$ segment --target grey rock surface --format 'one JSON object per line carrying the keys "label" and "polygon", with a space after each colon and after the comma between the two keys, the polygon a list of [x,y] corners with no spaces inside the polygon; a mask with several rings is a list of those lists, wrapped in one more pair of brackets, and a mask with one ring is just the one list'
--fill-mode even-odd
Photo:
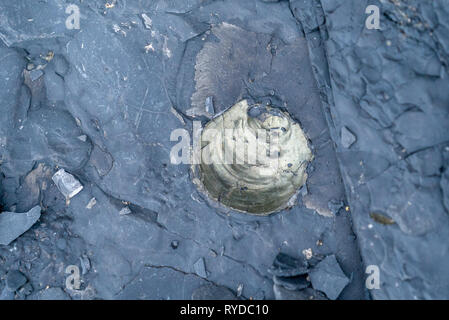
{"label": "grey rock surface", "polygon": [[[301,1],[291,0],[292,10],[305,31],[315,75],[322,94],[323,105],[333,140],[337,142],[337,154],[354,222],[354,226],[365,265],[377,265],[380,269],[380,289],[370,291],[372,298],[379,299],[447,299],[449,295],[448,286],[449,281],[447,251],[447,240],[449,229],[445,172],[448,164],[447,147],[449,136],[448,82],[448,10],[443,1],[373,1],[315,0]],[[380,30],[365,29],[365,9],[369,3],[380,7]],[[348,143],[338,136],[345,126],[357,136],[357,143],[347,150]],[[373,220],[373,212],[391,217],[397,224],[385,225]],[[323,56],[329,57],[324,63]]]}
{"label": "grey rock surface", "polygon": [[340,294],[349,282],[349,278],[344,274],[339,265],[334,255],[328,256],[314,267],[314,268],[309,274],[310,280],[314,289],[318,290],[324,293],[329,299],[333,300],[337,299]]}
{"label": "grey rock surface", "polygon": [[41,216],[41,206],[37,206],[24,213],[8,212],[4,212],[0,214],[0,245],[8,245],[33,226]]}
{"label": "grey rock surface", "polygon": [[[7,209],[26,210],[41,202],[46,211],[34,234],[26,234],[17,240],[17,251],[10,252],[0,247],[6,270],[15,264],[25,265],[23,271],[38,293],[48,287],[60,287],[67,276],[64,271],[68,265],[75,265],[84,270],[81,292],[66,291],[72,299],[91,298],[191,299],[194,290],[206,284],[229,288],[232,292],[242,285],[241,299],[274,299],[272,276],[266,271],[281,249],[297,257],[304,248],[311,248],[319,254],[339,254],[344,270],[355,275],[346,293],[346,298],[365,298],[362,264],[348,215],[329,218],[328,202],[332,199],[344,200],[344,189],[308,57],[306,42],[287,2],[267,3],[258,0],[217,2],[187,1],[176,4],[164,1],[146,3],[118,3],[107,9],[102,1],[80,2],[80,30],[65,28],[65,2],[57,0],[40,3],[25,15],[35,23],[23,25],[19,8],[29,8],[32,2],[21,0],[21,6],[0,3],[1,15],[9,19],[0,19],[0,58],[7,63],[2,70],[0,92],[4,117],[0,118],[1,156],[1,205]],[[308,192],[292,209],[264,218],[249,217],[235,212],[225,212],[213,206],[198,191],[190,180],[188,165],[170,164],[171,132],[176,129],[192,130],[192,119],[186,111],[194,106],[211,112],[210,96],[216,114],[243,98],[283,107],[300,122],[314,146],[315,162],[309,173]],[[50,179],[59,166],[75,176],[85,188],[66,205],[65,198]],[[22,71],[31,63],[45,74],[34,81],[22,77]],[[196,275],[194,265],[201,258],[207,268],[207,280]],[[90,271],[82,267],[82,255],[87,256],[91,264]],[[117,214],[126,205],[132,213],[126,215]],[[93,197],[98,202],[89,209],[85,207]],[[325,244],[316,248],[319,239]]]}
{"label": "grey rock surface", "polygon": [[36,293],[35,299],[38,300],[70,300],[70,298],[61,288],[57,287],[50,287],[52,288],[47,288],[40,291]]}
{"label": "grey rock surface", "polygon": [[[314,257],[335,255],[345,275],[353,275],[339,299],[366,299],[364,266],[379,265],[381,289],[369,291],[374,299],[447,298],[449,281],[447,251],[449,199],[448,90],[448,10],[442,1],[374,1],[381,9],[381,30],[364,29],[368,1],[342,0],[239,1],[119,2],[109,9],[101,0],[79,2],[81,29],[66,29],[65,0],[40,2],[21,0],[13,2],[0,1],[0,110],[0,203],[3,210],[25,212],[38,205],[43,207],[42,221],[15,241],[13,251],[6,245],[0,246],[0,277],[9,270],[21,270],[35,290],[28,298],[46,297],[120,299],[192,299],[206,284],[233,292],[242,284],[241,298],[310,298],[313,288],[293,292],[275,284],[268,269],[280,251],[299,258],[303,250],[311,247]],[[243,98],[284,108],[300,123],[309,138],[314,154],[307,185],[293,208],[267,217],[250,217],[215,207],[192,185],[188,165],[170,164],[171,133],[178,128],[192,134],[193,120],[205,121],[211,114],[210,96],[216,115]],[[67,203],[50,178],[61,167],[76,177],[85,189]],[[68,264],[83,268],[83,286],[78,293],[61,289]],[[333,210],[327,205],[332,201],[348,204],[351,211]],[[395,222],[387,225],[375,222],[372,212],[391,218]],[[201,259],[207,268],[207,278],[197,272],[195,264]],[[98,202],[89,209],[85,207],[93,197]],[[127,206],[132,213],[118,215]],[[353,134],[341,136],[344,127]]]}

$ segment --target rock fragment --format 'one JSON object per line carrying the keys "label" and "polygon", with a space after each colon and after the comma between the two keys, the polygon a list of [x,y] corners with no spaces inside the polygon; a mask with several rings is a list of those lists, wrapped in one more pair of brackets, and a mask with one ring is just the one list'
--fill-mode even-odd
{"label": "rock fragment", "polygon": [[90,200],[86,206],[87,209],[92,209],[95,205],[97,202],[95,197],[94,197],[91,199]]}
{"label": "rock fragment", "polygon": [[295,258],[283,253],[279,253],[276,257],[272,266],[268,270],[269,273],[275,276],[282,277],[289,277],[301,275],[306,274],[308,270],[307,262],[304,260]]}
{"label": "rock fragment", "polygon": [[205,266],[204,260],[205,259],[201,258],[197,260],[194,265],[194,272],[199,276],[203,278],[207,278],[207,274]]}
{"label": "rock fragment", "polygon": [[87,255],[83,254],[83,255],[79,257],[82,273],[82,275],[84,275],[88,273],[91,268],[91,265],[90,260]]}
{"label": "rock fragment", "polygon": [[28,282],[20,288],[17,293],[21,299],[25,299],[27,295],[28,297],[33,291],[33,287],[30,282]]}
{"label": "rock fragment", "polygon": [[80,192],[83,188],[81,184],[74,176],[69,173],[67,173],[64,169],[60,169],[53,175],[52,179],[60,191],[66,198],[66,199],[70,199],[72,198]]}
{"label": "rock fragment", "polygon": [[41,206],[36,206],[27,212],[23,213],[7,212],[3,212],[0,216],[0,245],[8,245],[33,226],[40,217],[41,213]]}
{"label": "rock fragment", "polygon": [[357,140],[356,137],[347,127],[343,126],[341,130],[341,142],[343,147],[346,148],[350,148],[356,141]]}
{"label": "rock fragment", "polygon": [[237,297],[240,297],[242,295],[244,286],[242,283],[240,283],[237,288],[236,293],[237,293]]}
{"label": "rock fragment", "polygon": [[21,288],[28,281],[27,279],[20,271],[16,270],[12,270],[7,273],[6,278],[6,285],[9,290],[14,292]]}
{"label": "rock fragment", "polygon": [[349,280],[343,272],[340,267],[336,259],[335,255],[330,255],[320,262],[309,274],[309,275],[313,288],[322,292],[330,299],[334,300],[337,299],[341,292],[347,285],[349,282]]}
{"label": "rock fragment", "polygon": [[124,207],[120,210],[119,215],[127,215],[131,213],[132,211],[128,208],[130,207],[125,206],[127,207]]}
{"label": "rock fragment", "polygon": [[142,17],[145,28],[150,29],[152,28],[152,19],[146,14],[144,13],[140,16]]}
{"label": "rock fragment", "polygon": [[81,135],[77,137],[80,141],[85,142],[87,141],[87,136],[85,135]]}
{"label": "rock fragment", "polygon": [[302,252],[302,253],[306,259],[306,260],[310,260],[313,256],[313,252],[311,248],[306,248],[308,249],[304,249]]}

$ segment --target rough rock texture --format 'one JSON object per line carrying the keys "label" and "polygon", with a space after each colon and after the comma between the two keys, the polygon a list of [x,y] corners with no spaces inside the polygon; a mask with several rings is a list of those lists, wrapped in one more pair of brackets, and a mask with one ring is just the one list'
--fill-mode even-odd
{"label": "rough rock texture", "polygon": [[[57,298],[191,299],[195,290],[206,285],[225,288],[242,299],[274,299],[272,278],[267,269],[280,251],[300,258],[304,249],[313,248],[314,254],[337,255],[344,271],[355,276],[340,297],[361,299],[366,297],[363,268],[348,212],[333,214],[328,207],[329,200],[345,201],[344,189],[308,55],[307,43],[287,2],[237,1],[152,1],[145,4],[132,1],[113,1],[112,7],[99,0],[77,3],[81,12],[80,29],[65,29],[67,2],[60,0],[41,2],[22,0],[16,2],[0,1],[1,112],[6,116],[0,117],[1,203],[5,210],[25,211],[40,203],[44,209],[39,223],[13,243],[15,250],[0,246],[0,275],[14,268],[26,275],[34,289],[29,298]],[[284,107],[300,123],[311,143],[315,158],[307,184],[293,209],[267,217],[252,217],[214,207],[197,191],[190,178],[188,165],[170,164],[170,151],[176,142],[170,140],[171,131],[182,128],[191,132],[193,116],[187,110],[194,107],[204,108],[212,96],[214,112],[219,113],[243,98]],[[85,188],[68,202],[50,179],[60,167],[71,173]],[[65,287],[66,268],[71,265],[80,267],[81,288],[75,291]],[[130,209],[130,214],[119,215],[124,206]]]}
{"label": "rough rock texture", "polygon": [[[344,0],[292,1],[290,7],[305,31],[317,81],[321,89],[323,102],[333,139],[337,144],[337,153],[355,225],[355,229],[365,265],[377,265],[380,269],[380,289],[371,291],[372,297],[378,299],[400,299],[449,298],[449,265],[447,240],[449,233],[449,213],[447,206],[447,171],[449,155],[449,102],[448,56],[449,52],[448,9],[445,1],[348,1]],[[365,9],[369,3],[377,5],[381,10],[380,30],[365,29]],[[346,126],[358,139],[350,148],[339,137],[340,131]],[[392,219],[396,224],[378,224],[373,213]],[[327,56],[329,63],[323,63],[323,56]]]}
{"label": "rough rock texture", "polygon": [[[380,266],[381,289],[370,291],[373,298],[448,298],[448,185],[449,173],[447,64],[449,51],[447,9],[443,1],[385,1],[378,4],[381,9],[381,30],[364,29],[368,1],[344,0],[238,1],[152,1],[145,4],[135,1],[112,1],[113,7],[100,0],[77,2],[81,14],[80,29],[66,29],[66,1],[0,0],[0,203],[4,211],[24,212],[39,204],[44,209],[39,223],[8,246],[0,246],[0,279],[10,270],[20,270],[30,282],[33,293],[15,298],[130,299],[190,299],[208,284],[222,292],[239,294],[241,299],[269,299],[283,295],[267,270],[280,251],[299,258],[305,249],[311,248],[314,256],[336,255],[344,273],[353,277],[340,296],[341,300],[368,298],[358,244],[365,264]],[[170,164],[171,132],[181,127],[191,133],[193,119],[203,121],[210,115],[205,103],[212,96],[215,114],[244,98],[282,106],[300,123],[313,147],[314,158],[307,185],[294,208],[268,217],[251,217],[214,207],[196,190],[189,175],[189,166]],[[85,188],[67,203],[50,178],[61,167],[80,181]],[[69,264],[83,269],[81,288],[73,291],[64,286]],[[330,210],[328,204],[345,201],[345,190],[351,210]],[[345,138],[347,149],[342,144],[341,130],[345,126],[357,140]],[[309,288],[295,298],[321,297]],[[371,218],[381,215],[396,222],[384,225]],[[12,298],[0,280],[1,298]],[[193,117],[190,108],[207,111],[204,116]],[[93,197],[97,202],[92,208],[85,208]],[[119,215],[126,206],[132,213]],[[352,217],[357,237],[352,233]]]}

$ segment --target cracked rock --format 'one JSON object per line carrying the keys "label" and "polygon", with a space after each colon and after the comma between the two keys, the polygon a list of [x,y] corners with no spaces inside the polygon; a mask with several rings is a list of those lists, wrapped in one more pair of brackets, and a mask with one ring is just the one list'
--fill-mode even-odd
{"label": "cracked rock", "polygon": [[8,212],[4,212],[0,214],[0,245],[8,245],[33,226],[40,217],[41,213],[41,206],[36,206],[27,212],[23,213]]}

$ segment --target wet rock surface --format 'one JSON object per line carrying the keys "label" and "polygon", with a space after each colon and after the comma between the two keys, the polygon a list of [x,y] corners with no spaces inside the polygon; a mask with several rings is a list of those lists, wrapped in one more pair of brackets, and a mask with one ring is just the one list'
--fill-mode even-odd
{"label": "wet rock surface", "polygon": [[[302,262],[303,250],[312,249],[307,270],[314,270],[326,256],[335,256],[343,273],[351,277],[338,299],[369,299],[365,284],[364,265],[377,264],[381,269],[381,290],[371,290],[373,298],[447,297],[447,260],[445,256],[448,229],[448,163],[446,90],[448,45],[444,9],[438,2],[425,4],[416,1],[417,12],[389,2],[383,2],[382,30],[363,30],[365,1],[184,1],[176,5],[162,0],[144,4],[121,0],[108,7],[103,0],[78,3],[81,14],[80,29],[66,29],[65,1],[36,2],[23,0],[12,3],[0,2],[0,93],[2,116],[0,120],[0,192],[2,211],[26,212],[38,204],[43,208],[39,221],[9,245],[0,245],[0,288],[2,298],[55,299],[190,299],[230,297],[245,299],[326,298],[317,288],[293,290],[291,281],[277,277],[296,277],[305,273],[284,273],[293,265],[289,259],[278,259],[276,275],[268,271],[280,252]],[[294,207],[268,217],[255,217],[214,206],[194,187],[187,164],[175,165],[170,162],[170,149],[177,143],[169,137],[174,129],[185,129],[191,136],[194,120],[205,121],[243,99],[282,107],[301,124],[315,155],[306,185]],[[67,202],[51,178],[61,167],[78,181],[84,188]],[[19,270],[28,280],[27,294],[9,293],[4,278],[11,270]],[[408,22],[397,22],[404,10],[435,30],[425,38],[427,46],[418,45],[423,31]],[[80,288],[66,287],[67,266],[78,266],[81,276]],[[396,221],[389,225],[376,223],[369,214],[374,211]],[[336,208],[328,203],[349,202],[350,212],[340,205]],[[398,54],[398,50],[414,52],[408,56]],[[428,163],[438,157],[442,166]],[[345,139],[339,134],[346,127]],[[352,231],[353,218],[357,238]],[[424,65],[418,57],[426,57]]]}

